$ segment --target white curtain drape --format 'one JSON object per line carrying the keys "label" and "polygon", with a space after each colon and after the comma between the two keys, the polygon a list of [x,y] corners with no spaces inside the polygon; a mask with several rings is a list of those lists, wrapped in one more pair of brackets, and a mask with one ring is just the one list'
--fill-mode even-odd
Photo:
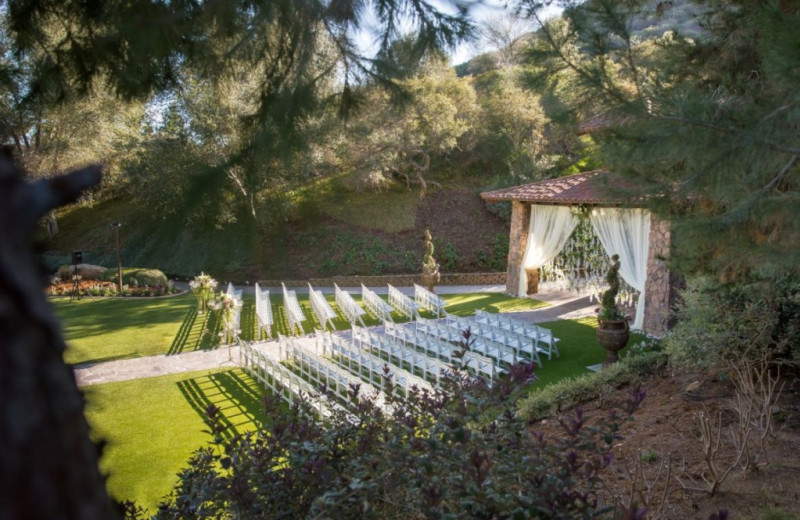
{"label": "white curtain drape", "polygon": [[573,215],[571,209],[567,206],[531,205],[530,225],[526,248],[520,270],[518,293],[519,297],[525,297],[527,293],[527,276],[526,269],[538,268],[553,259],[563,248],[578,222],[577,218]]}
{"label": "white curtain drape", "polygon": [[617,253],[620,258],[620,274],[626,282],[640,293],[637,305],[635,318],[632,329],[641,329],[643,324],[645,305],[645,284],[647,273],[647,263],[649,246],[650,212],[643,209],[605,208],[592,209],[590,221],[609,257]]}

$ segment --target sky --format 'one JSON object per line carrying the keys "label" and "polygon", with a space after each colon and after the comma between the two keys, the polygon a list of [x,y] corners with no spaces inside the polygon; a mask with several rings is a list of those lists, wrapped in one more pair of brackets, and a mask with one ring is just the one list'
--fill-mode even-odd
{"label": "sky", "polygon": [[[506,6],[507,2],[496,0],[485,0],[476,4],[470,11],[470,13],[477,25],[489,19],[510,11]],[[452,65],[459,65],[490,49],[482,49],[471,43],[460,45],[450,56]],[[548,19],[561,14],[562,9],[552,5],[551,7],[545,8],[542,14],[542,19]]]}
{"label": "sky", "polygon": [[[507,1],[499,0],[461,0],[463,2],[473,4],[468,11],[477,25],[491,18],[507,11]],[[457,65],[468,61],[475,56],[489,50],[479,48],[473,43],[465,43],[458,46],[450,55],[452,65]],[[357,45],[368,55],[374,54],[377,48],[368,29],[370,25],[370,16],[368,13],[365,25],[367,29],[357,36]],[[453,4],[459,0],[431,0],[433,5],[445,12],[456,12]],[[562,10],[557,7],[547,7],[542,15],[546,19],[560,14]]]}

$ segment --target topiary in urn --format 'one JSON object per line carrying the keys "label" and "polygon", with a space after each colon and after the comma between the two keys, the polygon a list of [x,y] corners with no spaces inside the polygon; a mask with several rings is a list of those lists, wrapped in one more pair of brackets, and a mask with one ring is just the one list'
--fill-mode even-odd
{"label": "topiary in urn", "polygon": [[625,347],[630,337],[630,331],[627,318],[617,305],[616,298],[620,288],[619,270],[620,266],[619,254],[611,257],[612,264],[608,271],[605,279],[610,287],[602,294],[601,306],[598,316],[597,338],[600,345],[608,352],[602,366],[607,366],[618,361],[618,351]]}

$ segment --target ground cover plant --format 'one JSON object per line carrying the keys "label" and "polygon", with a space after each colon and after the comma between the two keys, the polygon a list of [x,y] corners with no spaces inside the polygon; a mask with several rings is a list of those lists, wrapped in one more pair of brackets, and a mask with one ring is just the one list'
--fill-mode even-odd
{"label": "ground cover plant", "polygon": [[149,509],[154,509],[162,497],[168,494],[176,482],[176,474],[194,450],[205,442],[203,417],[208,406],[213,404],[219,411],[218,421],[226,427],[221,435],[232,436],[250,431],[263,423],[262,403],[263,389],[241,370],[229,367],[216,370],[180,374],[83,387],[87,402],[87,415],[95,440],[102,440],[105,444],[102,468],[108,475],[108,491],[119,500],[134,500]]}

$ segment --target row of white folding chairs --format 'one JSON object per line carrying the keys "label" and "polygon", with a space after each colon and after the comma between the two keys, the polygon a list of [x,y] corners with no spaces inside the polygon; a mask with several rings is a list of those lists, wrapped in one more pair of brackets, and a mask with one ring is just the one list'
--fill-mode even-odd
{"label": "row of white folding chairs", "polygon": [[303,378],[321,387],[325,387],[344,403],[349,404],[349,392],[358,385],[363,393],[376,396],[376,405],[387,411],[387,405],[382,395],[371,385],[352,375],[299,345],[291,338],[279,335],[281,354],[290,364],[292,368]]}
{"label": "row of white folding chairs", "polygon": [[259,337],[259,339],[262,339],[262,335],[264,332],[269,339],[271,336],[271,330],[273,323],[273,314],[268,290],[262,290],[257,282],[255,285],[255,311],[257,322]]}
{"label": "row of white folding chairs", "polygon": [[[362,349],[367,350],[413,373],[420,373],[422,378],[438,386],[443,372],[452,369],[449,365],[436,358],[430,356],[406,345],[388,334],[380,334],[365,328],[353,327],[353,342]],[[387,323],[385,327],[396,327],[398,325]]]}
{"label": "row of white folding chairs", "polygon": [[551,359],[553,354],[560,358],[560,353],[558,347],[559,338],[555,338],[551,330],[540,326],[515,319],[505,315],[477,310],[475,315],[475,319],[478,323],[485,324],[497,329],[513,332],[528,338],[533,341],[534,346],[538,352],[545,354]]}
{"label": "row of white folding chairs", "polygon": [[391,315],[394,309],[373,291],[362,284],[361,285],[362,302],[370,313],[383,322],[392,322],[394,321]]}
{"label": "row of white folding chairs", "polygon": [[477,375],[485,377],[492,383],[498,374],[506,371],[494,362],[495,361],[481,354],[473,352],[466,352],[460,359],[453,354],[456,348],[453,344],[422,332],[418,332],[412,323],[410,327],[402,327],[402,332],[398,332],[398,329],[387,329],[386,333],[395,337],[406,344],[422,350],[449,363],[471,371]]}
{"label": "row of white folding chairs", "polygon": [[296,328],[301,336],[304,332],[302,324],[306,319],[297,299],[296,292],[293,290],[287,290],[286,286],[282,283],[284,305],[284,309],[289,327],[289,333],[294,334]]}
{"label": "row of white folding chairs", "polygon": [[414,298],[416,303],[420,306],[435,314],[438,317],[446,315],[445,309],[447,302],[425,288],[417,284],[414,284],[415,297]]}
{"label": "row of white folding chairs", "polygon": [[522,360],[532,361],[541,367],[542,363],[541,358],[533,340],[513,332],[493,328],[470,317],[459,317],[452,315],[448,315],[444,321],[452,328],[463,332],[467,327],[475,338],[476,345],[480,345],[481,342],[488,342],[494,344],[498,344],[513,352],[515,356],[515,363]]}
{"label": "row of white folding chairs", "polygon": [[324,330],[327,324],[329,324],[333,330],[336,330],[333,320],[339,317],[327,301],[322,292],[318,290],[314,290],[310,283],[308,284],[309,292],[309,298],[313,314]]}
{"label": "row of white folding chairs", "polygon": [[462,319],[458,319],[453,316],[449,316],[444,320],[429,320],[422,318],[417,318],[416,325],[418,331],[452,342],[464,341],[462,334],[468,326],[475,337],[471,338],[470,351],[475,352],[494,359],[499,363],[503,363],[507,366],[514,365],[520,360],[519,351],[495,339],[476,334],[472,327]]}
{"label": "row of white folding chairs", "polygon": [[335,300],[339,308],[351,324],[355,325],[357,322],[364,326],[362,316],[366,313],[356,302],[348,292],[343,290],[334,283],[335,291]]}
{"label": "row of white folding chairs", "polygon": [[240,300],[242,299],[242,290],[237,290],[234,285],[230,282],[229,282],[226,289],[226,293],[229,297],[236,298]]}
{"label": "row of white folding chairs", "polygon": [[388,284],[388,302],[398,312],[412,320],[419,315],[420,306],[416,303],[414,299],[404,294],[399,290],[390,284]]}
{"label": "row of white folding chairs", "polygon": [[268,389],[275,395],[279,395],[285,401],[291,405],[298,399],[306,400],[321,418],[331,416],[331,408],[341,408],[338,404],[330,401],[307,382],[283,366],[252,347],[248,342],[240,340],[240,358],[239,363],[244,370]]}
{"label": "row of white folding chairs", "polygon": [[352,341],[340,336],[318,331],[317,335],[322,351],[322,355],[326,357],[330,356],[338,365],[357,375],[371,384],[386,392],[387,377],[390,377],[395,389],[396,396],[407,397],[415,386],[419,389],[432,389],[431,384],[419,377],[395,365],[390,365],[387,361],[360,348]]}

